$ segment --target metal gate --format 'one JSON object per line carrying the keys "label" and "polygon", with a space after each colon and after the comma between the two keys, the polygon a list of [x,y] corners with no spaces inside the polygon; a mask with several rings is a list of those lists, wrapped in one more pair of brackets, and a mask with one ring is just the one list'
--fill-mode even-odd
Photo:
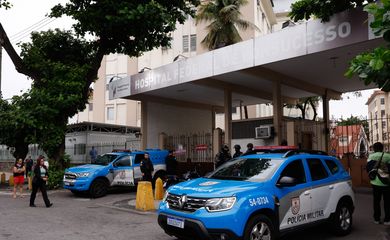
{"label": "metal gate", "polygon": [[197,134],[189,134],[173,135],[167,136],[167,140],[166,147],[167,149],[174,150],[176,157],[179,162],[193,162],[200,163],[209,162],[213,162],[212,149],[212,133],[199,133]]}

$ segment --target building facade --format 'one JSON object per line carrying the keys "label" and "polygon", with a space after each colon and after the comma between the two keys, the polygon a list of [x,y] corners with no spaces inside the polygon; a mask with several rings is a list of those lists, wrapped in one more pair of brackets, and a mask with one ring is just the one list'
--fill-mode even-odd
{"label": "building facade", "polygon": [[366,105],[368,106],[368,123],[370,135],[369,137],[369,141],[371,145],[376,142],[381,142],[385,145],[386,151],[390,151],[389,144],[390,146],[389,134],[389,130],[388,126],[390,123],[389,119],[390,109],[390,94],[379,90],[377,90],[371,95],[367,101]]}
{"label": "building facade", "polygon": [[[189,16],[187,20],[184,24],[177,24],[176,30],[172,34],[172,38],[171,47],[165,48],[157,48],[144,54],[137,58],[131,58],[125,55],[119,54],[112,54],[105,56],[98,74],[98,79],[93,86],[94,91],[93,95],[84,111],[77,114],[71,121],[72,123],[87,122],[93,122],[141,127],[141,107],[139,101],[119,99],[109,100],[108,95],[108,85],[110,81],[114,81],[123,77],[150,70],[173,62],[181,58],[189,58],[209,51],[200,44],[207,33],[206,27],[208,23],[203,23],[195,24],[195,19]],[[286,10],[278,8],[274,8],[272,1],[268,0],[249,0],[247,4],[240,9],[243,19],[255,24],[258,29],[248,29],[240,34],[243,40],[251,39],[263,35],[268,34],[281,29],[283,23],[288,19]],[[247,113],[248,118],[261,117],[269,106],[249,106]],[[242,108],[236,108],[233,112],[233,119],[238,119],[246,117]],[[223,124],[218,119],[223,119],[223,114],[216,118],[216,127],[224,128]],[[273,10],[277,9],[277,13]]]}

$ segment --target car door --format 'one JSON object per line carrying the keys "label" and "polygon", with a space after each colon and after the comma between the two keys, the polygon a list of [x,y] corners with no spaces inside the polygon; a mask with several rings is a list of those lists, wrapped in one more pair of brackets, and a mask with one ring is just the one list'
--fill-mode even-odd
{"label": "car door", "polygon": [[131,164],[131,157],[128,155],[124,156],[123,156],[114,162],[112,170],[113,174],[113,180],[111,184],[113,186],[134,186],[134,173],[133,168]]}
{"label": "car door", "polygon": [[312,203],[312,212],[307,216],[313,221],[317,221],[328,217],[330,215],[325,213],[328,213],[327,207],[330,206],[329,203],[330,197],[334,188],[334,183],[332,183],[328,172],[323,162],[320,158],[307,158],[306,162],[309,172],[312,189],[311,191]]}
{"label": "car door", "polygon": [[283,186],[285,187],[277,186],[275,188],[275,194],[279,200],[279,216],[280,230],[285,230],[294,227],[309,223],[307,216],[311,211],[311,188],[310,184],[307,180],[307,175],[303,163],[302,159],[296,159],[288,163],[278,176],[277,185],[281,178],[286,176],[287,177],[294,178],[296,181],[293,186]]}
{"label": "car door", "polygon": [[134,159],[133,164],[134,174],[134,178],[136,182],[142,180],[142,174],[140,168],[140,163],[143,158],[144,158],[144,154],[143,153],[141,154],[137,154],[133,155]]}

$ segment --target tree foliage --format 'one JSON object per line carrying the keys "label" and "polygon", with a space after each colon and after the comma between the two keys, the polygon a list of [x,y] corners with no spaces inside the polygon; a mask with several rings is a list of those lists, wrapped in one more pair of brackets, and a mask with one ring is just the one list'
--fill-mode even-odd
{"label": "tree foliage", "polygon": [[30,107],[28,94],[24,94],[20,96],[14,96],[10,102],[7,101],[0,98],[0,143],[4,144],[11,148],[13,154],[16,159],[23,158],[23,160],[28,152],[28,147],[29,143],[34,143],[34,119],[30,116],[33,111]]}
{"label": "tree foliage", "polygon": [[[103,0],[98,1],[86,0],[71,0],[65,5],[58,5],[52,8],[51,17],[69,16],[76,20],[73,31],[53,30],[31,34],[31,43],[21,44],[22,52],[18,55],[9,40],[6,33],[0,23],[0,41],[9,55],[18,72],[25,74],[33,80],[32,86],[29,92],[10,104],[4,101],[0,102],[5,116],[0,118],[0,128],[5,126],[0,133],[0,143],[19,149],[22,144],[10,142],[11,136],[25,143],[38,143],[50,158],[58,161],[63,159],[64,149],[64,139],[68,118],[84,109],[91,92],[90,86],[97,78],[97,73],[104,55],[112,53],[122,53],[131,56],[138,56],[144,52],[160,46],[168,46],[171,39],[170,32],[174,30],[176,22],[184,22],[188,14],[194,15],[194,6],[198,4],[198,0],[183,0],[179,1],[163,0],[139,1],[125,0],[121,1]],[[20,111],[20,115],[28,119],[29,124],[24,124],[25,119],[11,118]],[[23,130],[20,135],[12,134],[19,129]],[[93,36],[92,40],[84,40],[85,36]],[[21,107],[22,102],[28,107]]]}
{"label": "tree foliage", "polygon": [[291,12],[288,14],[293,21],[306,20],[310,19],[311,17],[315,17],[320,19],[325,22],[329,21],[331,16],[336,13],[344,11],[348,9],[354,8],[362,6],[368,2],[373,2],[376,0],[325,0],[327,1],[321,0],[301,0],[294,2],[291,6]]}
{"label": "tree foliage", "polygon": [[10,2],[5,0],[0,0],[0,8],[3,8],[8,9],[12,7],[10,6],[12,6]]}
{"label": "tree foliage", "polygon": [[247,4],[247,0],[217,0],[213,1],[206,1],[200,5],[196,18],[196,22],[197,24],[203,21],[207,22],[212,21],[207,27],[208,32],[204,39],[203,39],[201,43],[210,50],[211,50],[226,46],[242,41],[242,39],[237,29],[244,30],[251,28],[258,29],[255,25],[241,18],[240,7]]}
{"label": "tree foliage", "polygon": [[[351,62],[348,70],[345,75],[351,77],[356,74],[367,85],[373,83],[377,85],[382,90],[388,92],[390,91],[390,50],[388,46],[384,47],[379,47],[370,52],[363,53],[356,56]],[[374,16],[374,21],[370,25],[374,32],[374,34],[378,36],[383,35],[383,39],[388,43],[390,43],[390,1],[386,0],[382,0],[382,5],[373,3],[368,5],[363,9]]]}
{"label": "tree foliage", "polygon": [[317,116],[317,110],[318,102],[320,101],[320,97],[316,96],[312,97],[299,98],[296,104],[286,104],[285,107],[290,108],[295,108],[300,110],[302,119],[306,119],[306,112],[309,108],[310,106],[312,109],[314,114],[313,115],[312,120],[315,120]]}

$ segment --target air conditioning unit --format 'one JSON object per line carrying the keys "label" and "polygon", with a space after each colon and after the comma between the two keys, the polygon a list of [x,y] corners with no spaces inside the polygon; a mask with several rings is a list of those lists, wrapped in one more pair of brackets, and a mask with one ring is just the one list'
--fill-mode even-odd
{"label": "air conditioning unit", "polygon": [[272,125],[264,125],[255,128],[255,138],[263,139],[270,138],[272,137],[273,133]]}

